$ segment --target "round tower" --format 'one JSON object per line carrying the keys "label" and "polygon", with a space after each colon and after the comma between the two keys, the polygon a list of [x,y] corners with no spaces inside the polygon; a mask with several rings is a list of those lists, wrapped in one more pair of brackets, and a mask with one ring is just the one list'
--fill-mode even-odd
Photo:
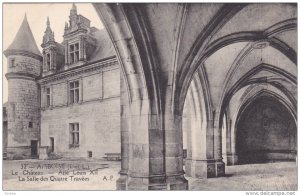
{"label": "round tower", "polygon": [[4,52],[4,53],[8,60],[8,70],[6,76],[8,83],[8,100],[7,119],[8,123],[7,132],[7,147],[6,151],[8,159],[33,158],[38,156],[38,149],[40,133],[39,129],[40,125],[39,96],[40,93],[38,84],[36,80],[41,74],[42,56],[38,48],[28,23],[26,15],[12,44]]}

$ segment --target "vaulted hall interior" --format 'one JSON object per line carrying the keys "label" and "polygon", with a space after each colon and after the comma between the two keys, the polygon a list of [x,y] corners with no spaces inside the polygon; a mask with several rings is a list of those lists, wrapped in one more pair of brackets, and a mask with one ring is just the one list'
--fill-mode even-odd
{"label": "vaulted hall interior", "polygon": [[[61,35],[54,34],[55,22],[46,17],[42,31],[43,39],[36,41],[30,27],[32,21],[25,15],[19,30],[11,44],[4,52],[8,65],[6,76],[8,83],[8,102],[4,104],[5,112],[3,123],[3,154],[6,159],[39,159],[44,160],[66,158],[86,159],[98,161],[121,161],[118,165],[118,178],[114,184],[117,190],[194,190],[219,180],[220,187],[225,188],[233,178],[238,184],[254,178],[258,183],[259,172],[264,171],[288,177],[296,184],[297,134],[297,3],[92,3],[97,20],[95,22],[103,24],[104,29],[99,29],[91,25],[91,21],[77,10],[76,4],[70,5],[70,12]],[[240,175],[251,175],[248,179]],[[279,173],[287,170],[290,173]]]}

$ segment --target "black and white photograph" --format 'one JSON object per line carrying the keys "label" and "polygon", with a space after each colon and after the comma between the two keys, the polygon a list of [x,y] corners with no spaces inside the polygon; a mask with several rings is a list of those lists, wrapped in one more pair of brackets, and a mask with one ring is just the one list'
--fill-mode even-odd
{"label": "black and white photograph", "polygon": [[230,3],[212,2],[171,3],[147,2],[128,3],[122,2],[2,2],[2,184],[2,191],[8,195],[17,191],[193,191],[235,191],[243,191],[241,195],[262,195],[280,191],[285,195],[295,195],[298,190],[297,133],[297,99],[298,95],[297,76],[298,21],[297,16],[298,6],[297,2],[234,2]]}

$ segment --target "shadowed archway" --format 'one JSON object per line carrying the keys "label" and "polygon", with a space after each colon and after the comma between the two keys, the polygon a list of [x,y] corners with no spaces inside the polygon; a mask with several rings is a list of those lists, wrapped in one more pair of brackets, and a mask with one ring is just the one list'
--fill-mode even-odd
{"label": "shadowed archway", "polygon": [[287,160],[295,160],[297,151],[296,142],[296,134],[297,130],[295,121],[291,113],[287,110],[285,106],[278,101],[273,97],[264,95],[257,98],[250,103],[246,105],[241,109],[240,116],[236,124],[236,147],[238,159],[238,164],[260,163]]}

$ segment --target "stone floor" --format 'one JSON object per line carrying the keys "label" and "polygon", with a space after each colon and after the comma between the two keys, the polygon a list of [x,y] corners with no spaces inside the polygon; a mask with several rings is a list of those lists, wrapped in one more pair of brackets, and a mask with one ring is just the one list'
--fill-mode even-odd
{"label": "stone floor", "polygon": [[233,191],[258,191],[265,190],[263,191],[271,190],[294,191],[298,189],[297,180],[297,166],[295,162],[282,162],[278,163],[274,163],[254,164],[246,165],[226,166],[226,176],[224,177],[204,179],[196,179],[188,178],[190,190],[203,190],[226,191],[228,190]]}
{"label": "stone floor", "polygon": [[[53,160],[49,161],[33,160],[19,160],[11,161],[5,160],[3,163],[3,190],[115,190],[115,183],[119,176],[118,172],[120,169],[120,162],[111,162],[95,160]],[[242,191],[257,190],[281,190],[292,191],[297,190],[297,166],[295,162],[283,162],[279,163],[274,163],[258,164],[231,166],[226,167],[226,176],[224,177],[205,179],[199,179],[187,178],[189,181],[189,189],[202,191],[207,190],[216,190],[229,191],[238,190]],[[68,168],[69,174],[59,174],[59,167],[53,167],[63,164],[72,166],[75,168]],[[69,177],[71,175],[75,177],[81,177],[88,178],[88,181],[71,181]],[[68,177],[67,181],[52,181],[53,177],[57,178],[62,177]],[[50,164],[52,167],[40,169],[37,167],[46,164]],[[22,164],[28,164],[26,169],[29,173],[23,173]],[[42,172],[42,174],[34,175],[28,175],[32,172]],[[90,170],[98,170],[97,174],[90,174]],[[42,175],[44,179],[48,179],[48,181],[40,182]],[[33,176],[40,179],[37,181],[32,181]],[[13,175],[17,171],[18,175]],[[80,167],[84,165],[84,169]],[[21,180],[25,178],[25,182]],[[80,172],[85,171],[85,174]]]}

